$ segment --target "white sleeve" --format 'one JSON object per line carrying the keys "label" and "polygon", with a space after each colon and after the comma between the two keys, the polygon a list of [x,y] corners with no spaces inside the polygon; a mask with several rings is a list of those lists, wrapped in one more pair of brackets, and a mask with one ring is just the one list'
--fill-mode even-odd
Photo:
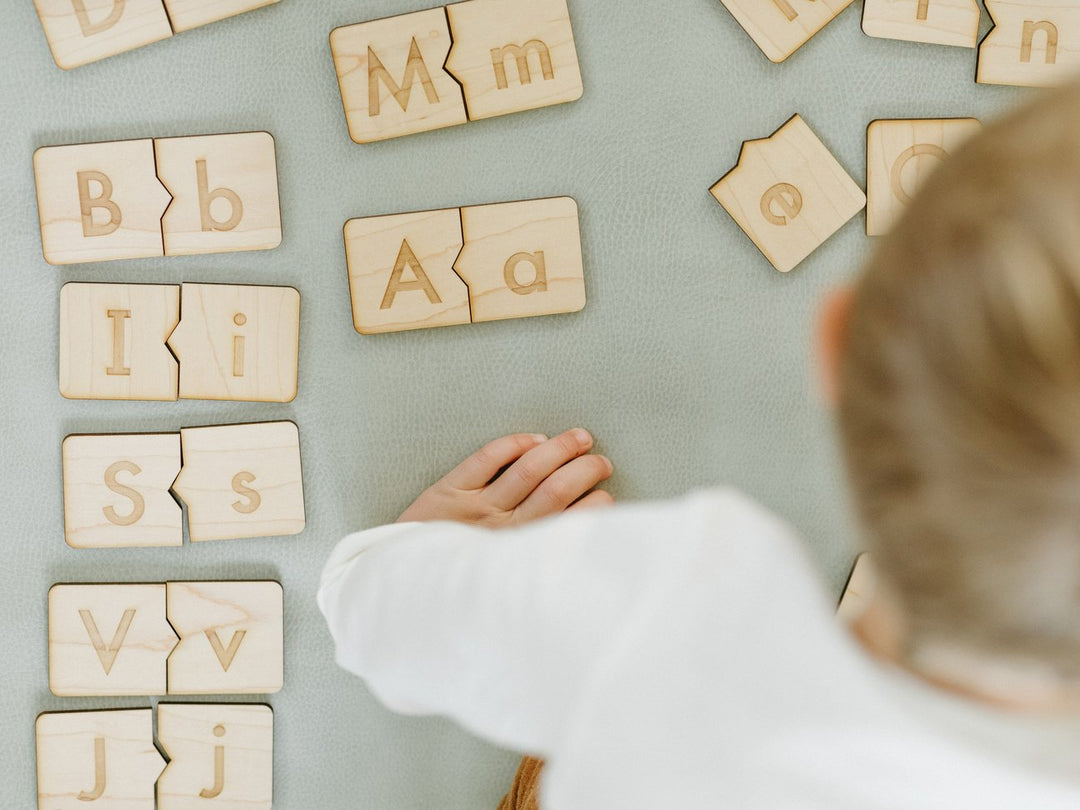
{"label": "white sleeve", "polygon": [[690,576],[710,510],[702,507],[718,495],[706,493],[678,502],[573,512],[515,530],[492,531],[453,523],[395,524],[348,536],[334,550],[324,572],[318,600],[335,642],[338,664],[363,678],[374,695],[393,710],[403,713],[448,715],[473,732],[506,747],[548,757],[571,718],[575,702],[606,649],[629,631],[681,577]]}

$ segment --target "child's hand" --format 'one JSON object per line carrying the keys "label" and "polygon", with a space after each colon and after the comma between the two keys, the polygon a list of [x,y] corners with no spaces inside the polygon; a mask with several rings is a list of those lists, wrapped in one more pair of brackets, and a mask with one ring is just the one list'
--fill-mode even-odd
{"label": "child's hand", "polygon": [[495,440],[471,456],[421,495],[399,518],[399,522],[445,520],[495,527],[517,525],[566,510],[613,505],[613,498],[604,491],[589,491],[611,476],[612,466],[608,458],[587,452],[593,447],[593,439],[587,431],[577,428],[550,440],[541,435],[515,434]]}

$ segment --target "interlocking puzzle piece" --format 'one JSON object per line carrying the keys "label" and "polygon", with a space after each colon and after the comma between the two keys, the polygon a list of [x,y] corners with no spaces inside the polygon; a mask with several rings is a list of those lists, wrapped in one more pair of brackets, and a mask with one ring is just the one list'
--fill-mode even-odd
{"label": "interlocking puzzle piece", "polygon": [[977,78],[978,83],[1028,86],[1053,86],[1063,83],[1080,72],[1080,5],[1066,0],[986,0],[986,7],[995,25],[979,47]]}
{"label": "interlocking puzzle piece", "polygon": [[168,659],[168,694],[204,694],[275,693],[283,687],[283,592],[278,582],[169,582],[167,586],[168,617],[181,640]]}
{"label": "interlocking puzzle piece", "polygon": [[849,624],[863,614],[871,601],[877,584],[877,579],[868,554],[864,553],[857,557],[837,610],[837,615],[840,620]]}
{"label": "interlocking puzzle piece", "polygon": [[873,37],[972,48],[977,46],[981,11],[978,0],[865,0],[862,21],[863,32]]}
{"label": "interlocking puzzle piece", "polygon": [[800,116],[796,115],[768,139],[744,142],[737,166],[713,186],[710,191],[777,270],[788,273],[866,205],[865,195]]}
{"label": "interlocking puzzle piece", "polygon": [[158,178],[174,198],[161,220],[165,253],[170,256],[194,254],[273,249],[280,244],[282,236],[274,139],[268,132],[248,132],[233,134],[157,139],[155,143]]}
{"label": "interlocking puzzle piece", "polygon": [[65,538],[68,545],[75,548],[99,548],[181,546],[183,542],[182,510],[169,491],[181,468],[180,434],[115,435],[69,435],[63,442],[63,479]]}
{"label": "interlocking puzzle piece", "polygon": [[873,236],[884,234],[890,229],[917,190],[942,161],[965,141],[982,128],[977,118],[948,119],[877,120],[868,127],[867,156],[867,234]]}
{"label": "interlocking puzzle piece", "polygon": [[350,136],[356,143],[367,143],[464,123],[467,119],[461,87],[443,68],[451,48],[451,38],[445,9],[438,8],[337,28],[331,33],[330,41]]}
{"label": "interlocking puzzle piece", "polygon": [[569,13],[566,0],[469,0],[446,7],[453,41],[446,68],[463,86],[469,120],[476,120],[574,101],[583,95],[583,86]]}
{"label": "interlocking puzzle piece", "polygon": [[346,223],[344,233],[355,329],[363,334],[471,323],[468,287],[454,271],[454,264],[463,246],[460,208],[406,214],[354,219]]}
{"label": "interlocking puzzle piece", "polygon": [[783,62],[851,4],[854,0],[721,0],[725,6],[768,58],[775,63]]}
{"label": "interlocking puzzle piece", "polygon": [[291,421],[254,424],[182,429],[181,438],[184,465],[173,489],[187,506],[190,538],[194,542],[211,540],[292,535],[301,532],[306,525],[298,428]]}
{"label": "interlocking puzzle piece", "polygon": [[86,807],[134,810],[154,810],[155,785],[166,764],[153,742],[153,713],[151,709],[117,711],[48,713],[38,716],[36,724],[38,791],[38,810],[81,810]]}
{"label": "interlocking puzzle piece", "polygon": [[157,179],[153,140],[137,140],[38,148],[33,158],[43,254],[46,261],[54,265],[131,258],[162,256],[161,218],[170,200],[169,194]]}
{"label": "interlocking puzzle piece", "polygon": [[176,359],[166,347],[166,341],[180,320],[180,288],[173,285],[139,285],[68,283],[61,289],[59,329],[59,390],[64,397],[72,399],[128,399],[170,401],[177,399],[179,371]]}
{"label": "interlocking puzzle piece", "polygon": [[169,19],[161,0],[35,0],[35,5],[56,64],[66,70],[171,37],[173,33]]}
{"label": "interlocking puzzle piece", "polygon": [[300,295],[291,287],[201,284],[184,284],[181,291],[182,319],[166,342],[180,361],[179,396],[184,399],[234,400],[273,402],[291,402],[297,394]]}
{"label": "interlocking puzzle piece", "polygon": [[454,268],[469,286],[473,321],[478,322],[580,311],[586,302],[577,205],[571,197],[554,198],[462,208],[462,230],[465,244]]}
{"label": "interlocking puzzle piece", "polygon": [[194,704],[160,704],[158,710],[158,738],[170,762],[158,782],[158,810],[191,810],[210,806],[217,810],[269,810],[272,802],[273,774],[273,712],[268,706],[227,704],[204,705]]}
{"label": "interlocking puzzle piece", "polygon": [[49,688],[57,696],[118,695],[165,695],[167,690],[166,660],[178,640],[166,617],[166,590],[164,585],[56,585],[49,591]]}
{"label": "interlocking puzzle piece", "polygon": [[181,32],[279,2],[279,0],[163,0],[175,33]]}

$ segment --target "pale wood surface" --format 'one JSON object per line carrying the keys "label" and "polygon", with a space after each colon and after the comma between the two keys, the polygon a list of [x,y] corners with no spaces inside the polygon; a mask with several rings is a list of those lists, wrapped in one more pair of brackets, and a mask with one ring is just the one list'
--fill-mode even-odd
{"label": "pale wood surface", "polygon": [[228,704],[160,704],[158,710],[158,738],[170,763],[158,781],[158,810],[270,810],[273,790],[273,712],[268,706]]}
{"label": "pale wood surface", "polygon": [[59,696],[161,695],[166,693],[166,661],[177,640],[166,618],[166,590],[164,584],[108,585],[56,585],[49,591],[49,681],[52,692]]}
{"label": "pale wood surface", "polygon": [[867,139],[867,234],[873,236],[884,234],[890,229],[916,192],[939,165],[966,140],[982,128],[977,118],[878,120],[869,125]]}
{"label": "pale wood surface", "polygon": [[462,208],[462,228],[465,245],[454,268],[469,286],[473,322],[580,311],[586,302],[577,204],[571,197],[543,199]]}
{"label": "pale wood surface", "polygon": [[56,64],[66,70],[171,37],[173,32],[161,0],[81,0],[85,16],[81,16],[73,0],[33,0]]}
{"label": "pale wood surface", "polygon": [[166,346],[166,341],[179,322],[180,288],[174,285],[149,285],[68,283],[61,289],[59,324],[59,390],[64,397],[75,399],[120,399],[169,401],[177,399],[179,372],[177,361]]}
{"label": "pale wood surface", "polygon": [[469,120],[476,120],[573,101],[581,97],[583,88],[572,27],[566,0],[470,0],[447,6],[453,44],[446,68],[463,86]]}
{"label": "pale wood surface", "polygon": [[65,541],[73,548],[104,548],[180,546],[183,542],[182,510],[169,491],[181,468],[180,434],[109,435],[71,435],[62,444]]}
{"label": "pale wood surface", "polygon": [[777,63],[784,61],[851,4],[854,0],[721,0],[735,18],[769,59]]}
{"label": "pale wood surface", "polygon": [[168,692],[173,695],[274,693],[281,689],[283,682],[283,592],[279,582],[171,582],[167,584],[168,617],[181,640],[168,659]]}
{"label": "pale wood surface", "polygon": [[271,249],[280,245],[282,234],[274,138],[268,132],[244,132],[216,135],[159,139],[155,141],[157,177],[174,197],[161,222],[166,256]]}
{"label": "pale wood surface", "polygon": [[977,47],[981,10],[978,0],[865,0],[863,9],[862,26],[864,32],[869,36],[889,39],[972,48]]}
{"label": "pale wood surface", "polygon": [[137,140],[41,147],[34,154],[34,167],[43,255],[50,264],[59,265],[94,261],[161,256],[163,252],[160,222],[171,197],[156,177],[153,140]]}
{"label": "pale wood surface", "polygon": [[178,33],[210,23],[279,2],[279,0],[164,0],[174,31]]}
{"label": "pale wood surface", "polygon": [[[443,68],[451,47],[451,40],[445,9],[433,9],[337,28],[331,33],[330,42],[350,136],[356,143],[367,143],[464,123],[467,119],[461,88]],[[372,92],[377,98],[377,108],[369,103]]]}
{"label": "pale wood surface", "polygon": [[89,807],[113,810],[154,810],[155,784],[166,764],[153,742],[153,713],[151,709],[113,711],[48,713],[39,715],[36,724],[38,810],[84,810]]}
{"label": "pale wood surface", "polygon": [[298,291],[290,287],[196,284],[184,284],[181,293],[182,321],[168,339],[168,345],[180,360],[179,395],[185,399],[195,399],[288,402],[295,398],[297,390],[300,297]]}
{"label": "pale wood surface", "polygon": [[194,542],[213,540],[292,535],[301,532],[305,525],[303,485],[298,428],[291,421],[185,429],[180,432],[184,465],[173,489],[188,507],[189,537]]}
{"label": "pale wood surface", "polygon": [[364,335],[412,329],[471,323],[468,287],[452,268],[462,248],[460,208],[353,219],[345,223],[344,234],[355,330]]}
{"label": "pale wood surface", "polygon": [[849,624],[860,617],[867,607],[872,599],[877,580],[868,554],[864,553],[857,557],[837,610],[837,615],[840,620]]}
{"label": "pale wood surface", "polygon": [[1045,2],[1026,0],[986,0],[986,7],[995,25],[979,47],[977,78],[978,83],[1029,86],[1056,86],[1080,74],[1080,5],[1070,0],[1052,0]]}
{"label": "pale wood surface", "polygon": [[788,273],[866,205],[865,195],[800,116],[796,115],[768,139],[744,142],[737,166],[711,188],[712,193],[777,270]]}

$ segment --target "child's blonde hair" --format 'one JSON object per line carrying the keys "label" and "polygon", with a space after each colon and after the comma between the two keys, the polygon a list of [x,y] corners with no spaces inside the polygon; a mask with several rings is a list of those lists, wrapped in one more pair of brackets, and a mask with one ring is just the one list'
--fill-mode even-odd
{"label": "child's blonde hair", "polygon": [[1059,678],[1080,679],[1080,85],[1055,92],[985,129],[935,173],[893,230],[882,241],[856,287],[841,368],[839,424],[856,503],[877,569],[897,597],[910,625],[912,644],[954,648],[984,658],[1024,661],[1050,667]]}

